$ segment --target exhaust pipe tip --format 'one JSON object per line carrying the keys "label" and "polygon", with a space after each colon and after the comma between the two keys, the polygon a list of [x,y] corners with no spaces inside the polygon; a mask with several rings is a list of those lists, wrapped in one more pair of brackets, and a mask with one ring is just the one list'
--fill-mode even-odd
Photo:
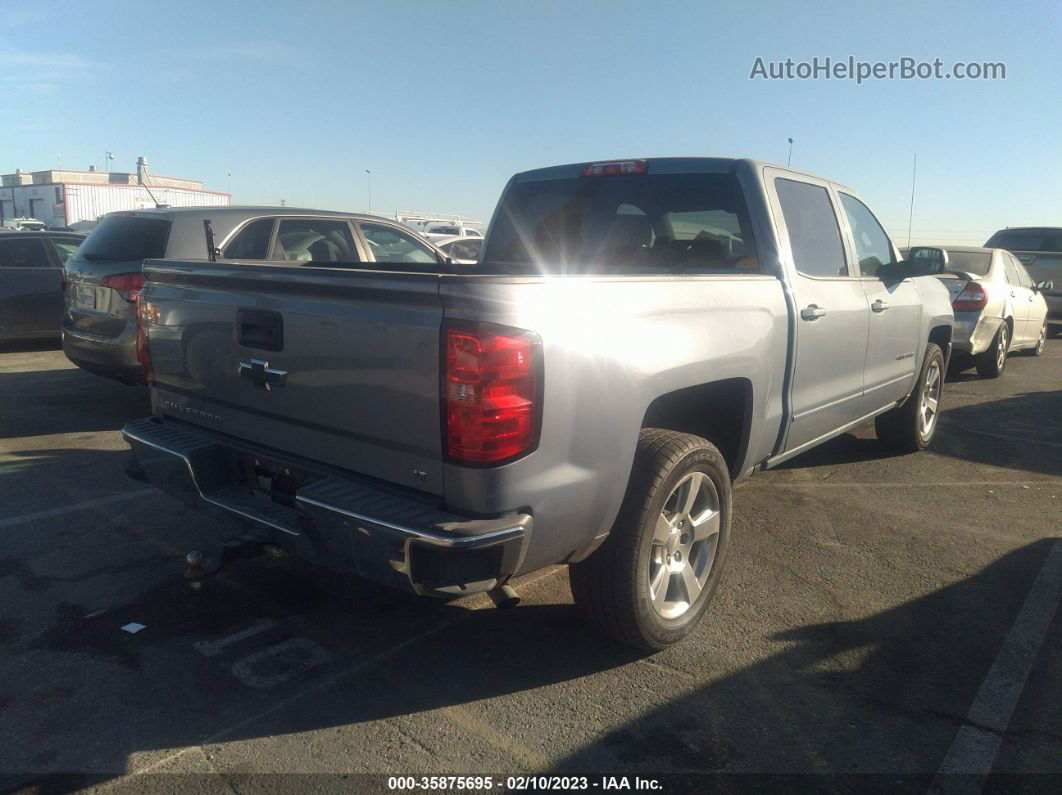
{"label": "exhaust pipe tip", "polygon": [[502,609],[509,609],[515,607],[521,602],[521,598],[510,585],[506,584],[497,587],[487,592],[496,607]]}

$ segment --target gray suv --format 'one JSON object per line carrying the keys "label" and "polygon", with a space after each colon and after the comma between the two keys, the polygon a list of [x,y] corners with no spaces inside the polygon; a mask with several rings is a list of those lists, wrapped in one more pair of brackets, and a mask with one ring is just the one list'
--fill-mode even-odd
{"label": "gray suv", "polygon": [[362,262],[391,261],[390,256],[399,251],[412,262],[438,264],[447,257],[418,234],[388,219],[321,210],[267,207],[189,207],[119,212],[106,215],[66,267],[65,312],[62,317],[63,349],[69,359],[84,370],[131,384],[145,384],[136,349],[136,301],[144,282],[142,267],[144,259],[175,259],[206,260],[210,258],[204,221],[210,220],[215,243],[214,257],[225,259],[301,262]]}

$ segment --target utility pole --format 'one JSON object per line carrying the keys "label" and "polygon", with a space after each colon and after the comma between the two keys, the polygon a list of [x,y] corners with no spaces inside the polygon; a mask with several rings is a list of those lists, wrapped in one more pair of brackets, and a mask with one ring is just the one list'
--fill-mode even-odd
{"label": "utility pole", "polygon": [[910,248],[912,235],[913,209],[915,197],[916,172],[917,168],[917,155],[915,152],[913,162],[912,181],[908,230],[907,243],[907,247]]}
{"label": "utility pole", "polygon": [[286,207],[286,200],[283,198],[281,198],[280,202],[280,206],[282,207]]}
{"label": "utility pole", "polygon": [[227,174],[228,179],[227,190],[230,196],[230,202],[231,200],[231,175],[232,177],[231,171],[228,171]]}
{"label": "utility pole", "polygon": [[363,169],[368,176],[368,214],[372,214],[372,172],[368,169]]}
{"label": "utility pole", "polygon": [[787,162],[787,166],[791,166],[791,161],[793,142],[793,137],[788,138],[789,149]]}

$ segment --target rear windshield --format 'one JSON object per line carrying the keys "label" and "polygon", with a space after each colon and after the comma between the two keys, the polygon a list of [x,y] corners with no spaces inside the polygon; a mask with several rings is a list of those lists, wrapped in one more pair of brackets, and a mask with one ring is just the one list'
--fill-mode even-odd
{"label": "rear windshield", "polygon": [[729,273],[759,270],[743,193],[734,175],[726,174],[622,174],[514,183],[505,194],[481,261],[489,265],[517,265],[539,273]]}
{"label": "rear windshield", "polygon": [[105,217],[80,247],[78,255],[87,261],[114,262],[138,261],[150,258],[164,258],[171,222],[167,219],[127,215],[110,215]]}
{"label": "rear windshield", "polygon": [[992,236],[985,246],[992,248],[1001,248],[1011,251],[1062,252],[1062,230],[1048,230],[1036,232],[1024,230],[1016,230],[1012,231],[1001,231]]}
{"label": "rear windshield", "polygon": [[991,265],[991,254],[987,252],[964,252],[948,251],[948,269],[962,271],[977,275],[984,276],[988,275]]}

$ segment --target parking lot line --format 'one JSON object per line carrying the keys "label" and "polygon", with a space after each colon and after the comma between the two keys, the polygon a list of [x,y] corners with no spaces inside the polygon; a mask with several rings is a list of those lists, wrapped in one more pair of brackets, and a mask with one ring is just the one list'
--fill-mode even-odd
{"label": "parking lot line", "polygon": [[157,490],[153,488],[146,488],[130,492],[126,492],[89,500],[71,505],[0,520],[0,530],[36,521],[55,517],[83,510],[99,507],[143,497],[149,494],[158,494]]}
{"label": "parking lot line", "polygon": [[[132,770],[111,782],[111,786],[124,780],[156,770],[204,746],[219,742],[229,735],[297,702],[302,699],[336,684],[350,676],[390,657],[415,643],[433,636],[460,622],[476,611],[484,609],[495,609],[485,597],[478,605],[471,606],[467,612],[399,643],[351,666],[288,697],[271,703],[268,707],[228,727],[217,732],[194,745],[183,748],[138,769]],[[556,566],[518,583],[523,591],[565,569],[565,566]]]}
{"label": "parking lot line", "polygon": [[[1062,540],[1056,540],[1046,558],[1009,633],[1003,643],[967,714],[966,722],[958,731],[938,771],[938,789],[949,791],[949,782],[939,777],[951,774],[985,777],[991,772],[1004,734],[1008,727],[1011,717],[1062,597]],[[965,791],[980,791],[980,783],[966,779],[961,787]]]}

